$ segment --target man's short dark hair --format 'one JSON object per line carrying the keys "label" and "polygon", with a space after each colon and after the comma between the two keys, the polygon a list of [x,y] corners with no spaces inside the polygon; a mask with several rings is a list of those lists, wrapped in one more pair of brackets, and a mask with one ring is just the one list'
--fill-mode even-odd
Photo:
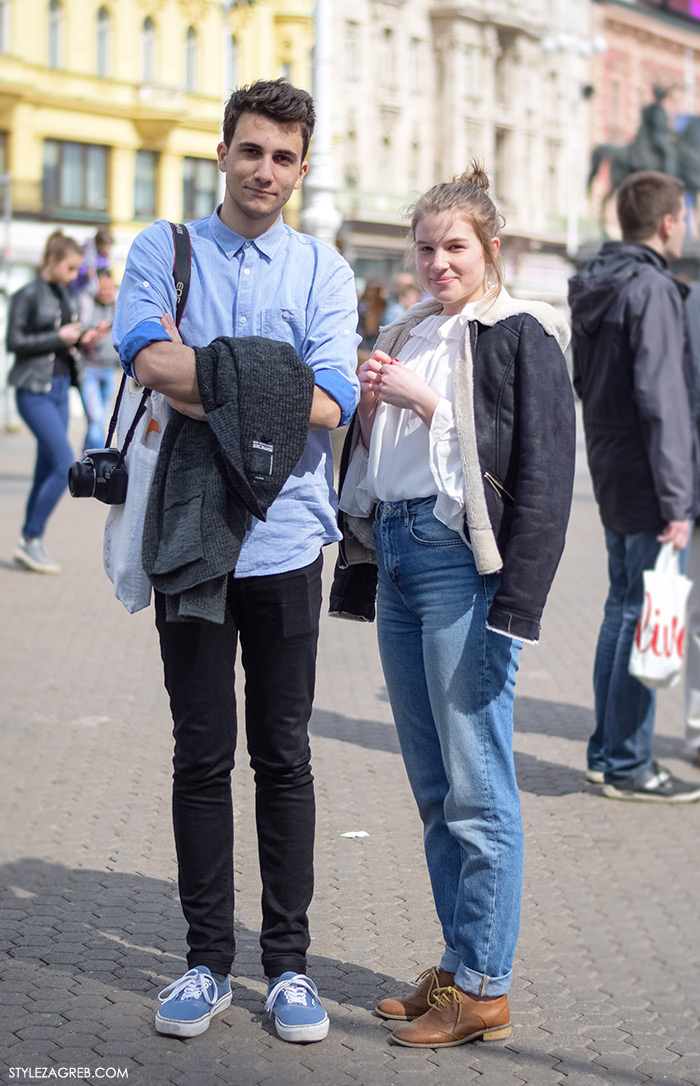
{"label": "man's short dark hair", "polygon": [[102,279],[107,279],[112,280],[113,278],[111,271],[107,268],[98,268],[96,274],[98,281]]}
{"label": "man's short dark hair", "polygon": [[271,81],[260,80],[248,86],[240,87],[234,91],[226,104],[223,123],[223,141],[227,148],[230,146],[238,119],[244,112],[257,113],[281,125],[300,125],[302,139],[302,161],[306,156],[315,124],[315,110],[313,100],[309,93],[293,86],[284,78]]}
{"label": "man's short dark hair", "polygon": [[684,185],[680,180],[670,175],[655,171],[640,171],[629,175],[618,190],[617,199],[617,212],[624,240],[633,241],[643,241],[652,237],[657,231],[661,219],[669,213],[676,218],[681,209],[684,190]]}

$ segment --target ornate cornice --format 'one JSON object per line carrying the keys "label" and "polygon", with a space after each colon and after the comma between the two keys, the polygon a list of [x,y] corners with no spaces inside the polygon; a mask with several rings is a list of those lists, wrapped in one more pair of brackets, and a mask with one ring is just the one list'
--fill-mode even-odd
{"label": "ornate cornice", "polygon": [[203,20],[206,16],[208,5],[208,0],[179,0],[179,5],[188,21],[192,23]]}

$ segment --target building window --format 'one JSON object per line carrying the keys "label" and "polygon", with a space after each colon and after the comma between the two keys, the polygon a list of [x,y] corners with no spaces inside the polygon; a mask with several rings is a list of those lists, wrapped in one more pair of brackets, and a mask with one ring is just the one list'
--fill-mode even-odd
{"label": "building window", "polygon": [[10,51],[10,28],[9,24],[10,12],[10,0],[0,0],[0,53],[6,53]]}
{"label": "building window", "polygon": [[409,43],[409,76],[411,93],[416,94],[420,93],[423,88],[422,73],[422,43],[420,39],[412,37]]}
{"label": "building window", "polygon": [[379,74],[381,82],[386,86],[392,87],[395,82],[395,45],[394,32],[389,28],[384,28],[380,40],[380,70]]}
{"label": "building window", "polygon": [[217,195],[219,172],[216,162],[211,160],[186,157],[183,163],[183,214],[186,219],[195,219],[209,216],[218,204]]}
{"label": "building window", "polygon": [[61,67],[62,59],[63,13],[60,0],[50,0],[48,8],[48,55],[47,59],[48,67],[54,69]]}
{"label": "building window", "polygon": [[6,132],[0,132],[0,175],[8,173],[8,162],[7,145],[8,137]]}
{"label": "building window", "polygon": [[49,211],[74,212],[91,212],[93,217],[101,217],[108,211],[108,173],[109,149],[105,146],[50,140],[46,140],[44,144],[43,161],[43,198],[44,208]]}
{"label": "building window", "polygon": [[224,98],[228,99],[233,90],[236,86],[238,81],[239,57],[239,52],[237,39],[234,35],[230,35],[228,39],[226,53],[226,70],[225,75]]}
{"label": "building window", "polygon": [[151,219],[156,217],[158,158],[157,153],[145,150],[136,151],[135,163],[134,214],[137,219]]}
{"label": "building window", "polygon": [[150,83],[154,81],[155,77],[155,50],[156,46],[155,33],[155,26],[153,20],[148,16],[143,22],[141,32],[141,81],[144,83]]}
{"label": "building window", "polygon": [[290,82],[291,82],[292,78],[292,64],[289,62],[285,62],[281,64],[280,71],[280,77]]}
{"label": "building window", "polygon": [[102,78],[108,77],[110,73],[111,20],[107,8],[103,6],[97,11],[96,32],[96,74]]}
{"label": "building window", "polygon": [[358,23],[352,22],[346,22],[345,27],[345,76],[347,80],[356,81],[360,76],[360,27]]}
{"label": "building window", "polygon": [[187,30],[185,50],[185,88],[188,93],[193,93],[197,91],[198,77],[198,44],[197,33],[191,25]]}
{"label": "building window", "polygon": [[386,191],[390,190],[392,181],[391,172],[392,161],[391,144],[389,137],[384,136],[380,147],[377,182],[379,190]]}

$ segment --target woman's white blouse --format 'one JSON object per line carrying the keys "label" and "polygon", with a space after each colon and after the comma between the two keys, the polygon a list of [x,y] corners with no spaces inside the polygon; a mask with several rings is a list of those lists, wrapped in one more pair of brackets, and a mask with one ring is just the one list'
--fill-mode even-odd
{"label": "woman's white blouse", "polygon": [[454,415],[453,400],[454,371],[467,321],[475,315],[476,303],[469,303],[455,316],[432,315],[410,330],[410,337],[398,355],[398,360],[419,375],[440,397],[429,429],[413,411],[381,403],[377,408],[368,451],[360,441],[351,458],[343,485],[340,506],[346,513],[357,516],[368,516],[377,501],[397,501],[437,495],[434,516],[447,526],[464,534],[464,479]]}

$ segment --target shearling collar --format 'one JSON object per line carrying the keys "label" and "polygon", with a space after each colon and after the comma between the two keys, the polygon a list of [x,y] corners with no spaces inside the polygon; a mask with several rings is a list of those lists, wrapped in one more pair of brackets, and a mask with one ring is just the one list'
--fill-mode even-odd
{"label": "shearling collar", "polygon": [[[563,352],[570,342],[570,328],[564,317],[548,303],[534,300],[513,298],[504,287],[494,299],[487,296],[477,305],[476,318],[483,325],[492,326],[509,317],[522,313],[528,313],[536,319],[548,334],[556,339]],[[381,340],[391,328],[392,338],[400,332],[407,336],[409,331],[427,317],[442,313],[442,305],[432,298],[415,304],[390,325],[381,330],[377,345],[381,348]]]}

